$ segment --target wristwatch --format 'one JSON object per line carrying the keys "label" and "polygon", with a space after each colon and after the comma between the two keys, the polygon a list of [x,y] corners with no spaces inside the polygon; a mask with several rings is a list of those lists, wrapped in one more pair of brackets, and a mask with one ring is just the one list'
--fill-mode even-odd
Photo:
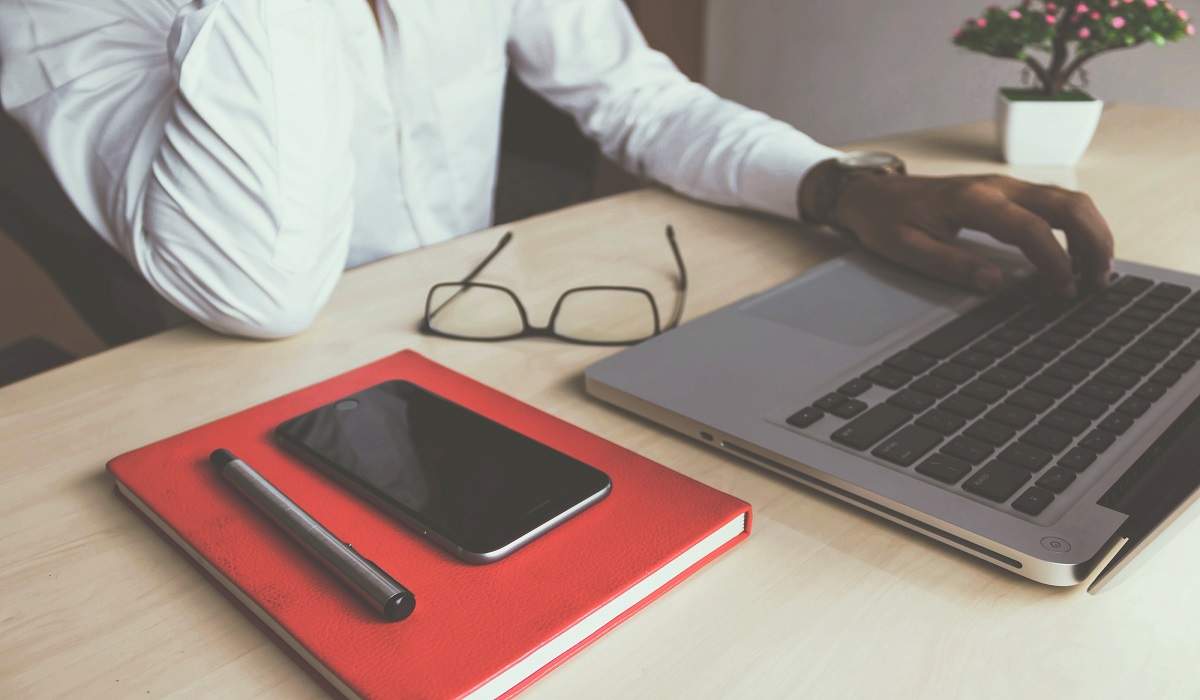
{"label": "wristwatch", "polygon": [[904,161],[890,153],[878,151],[849,152],[838,158],[823,161],[812,168],[802,184],[799,193],[799,207],[802,220],[811,223],[836,225],[834,218],[834,209],[845,185],[852,180],[862,177],[897,175],[903,175],[907,173]]}

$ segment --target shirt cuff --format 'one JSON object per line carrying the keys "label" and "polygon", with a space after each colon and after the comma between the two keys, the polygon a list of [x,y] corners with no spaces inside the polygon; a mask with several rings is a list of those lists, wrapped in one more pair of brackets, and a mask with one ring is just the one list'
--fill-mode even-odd
{"label": "shirt cuff", "polygon": [[792,219],[799,219],[798,192],[800,183],[811,168],[819,162],[844,155],[842,151],[820,144],[799,131],[791,129],[764,140],[748,154],[743,166],[741,181],[741,193],[746,207]]}

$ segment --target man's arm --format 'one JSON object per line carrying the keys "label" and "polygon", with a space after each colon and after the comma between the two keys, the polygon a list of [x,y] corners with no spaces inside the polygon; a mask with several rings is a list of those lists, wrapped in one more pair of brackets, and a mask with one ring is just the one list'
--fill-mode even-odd
{"label": "man's arm", "polygon": [[287,336],[306,327],[331,293],[346,260],[351,225],[353,165],[348,146],[351,118],[337,15],[329,0],[202,0],[184,5],[176,0],[135,4],[87,0],[63,9],[63,1],[28,0],[4,8],[2,91],[6,108],[31,131],[69,195],[93,227],[115,246],[164,297],[204,324],[224,333],[263,338]]}
{"label": "man's arm", "polygon": [[[517,0],[510,51],[518,76],[553,103],[573,115],[585,133],[597,140],[603,152],[636,173],[653,178],[685,194],[716,203],[744,206],[791,218],[799,217],[798,199],[803,199],[802,182],[811,185],[814,165],[840,155],[785,124],[718,97],[682,76],[664,56],[648,48],[620,0]],[[1052,228],[1066,232],[1071,257],[1090,282],[1104,284],[1112,264],[1112,238],[1100,214],[1085,195],[996,176],[947,178],[898,177],[860,178],[847,184],[835,210],[836,222],[855,233],[864,245],[887,257],[951,282],[990,290],[1000,283],[998,268],[948,243],[962,227],[979,229],[1018,247],[1065,293],[1072,294],[1071,261],[1054,238]]]}

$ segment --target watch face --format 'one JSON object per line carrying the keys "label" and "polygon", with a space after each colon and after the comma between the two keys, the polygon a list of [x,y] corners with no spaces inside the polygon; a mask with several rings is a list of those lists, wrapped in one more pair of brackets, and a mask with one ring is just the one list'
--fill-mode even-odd
{"label": "watch face", "polygon": [[899,160],[896,156],[885,152],[855,152],[846,154],[840,161],[844,166],[855,168],[878,168],[889,167],[897,164]]}

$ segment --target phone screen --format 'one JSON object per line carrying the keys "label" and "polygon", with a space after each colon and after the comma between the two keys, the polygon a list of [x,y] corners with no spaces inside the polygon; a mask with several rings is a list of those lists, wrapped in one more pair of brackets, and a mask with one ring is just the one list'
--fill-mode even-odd
{"label": "phone screen", "polygon": [[390,380],[285,422],[277,430],[278,439],[295,451],[371,496],[373,501],[432,535],[438,535],[466,552],[484,554],[504,548],[588,501],[596,501],[608,492],[610,481],[603,472],[409,382]]}

